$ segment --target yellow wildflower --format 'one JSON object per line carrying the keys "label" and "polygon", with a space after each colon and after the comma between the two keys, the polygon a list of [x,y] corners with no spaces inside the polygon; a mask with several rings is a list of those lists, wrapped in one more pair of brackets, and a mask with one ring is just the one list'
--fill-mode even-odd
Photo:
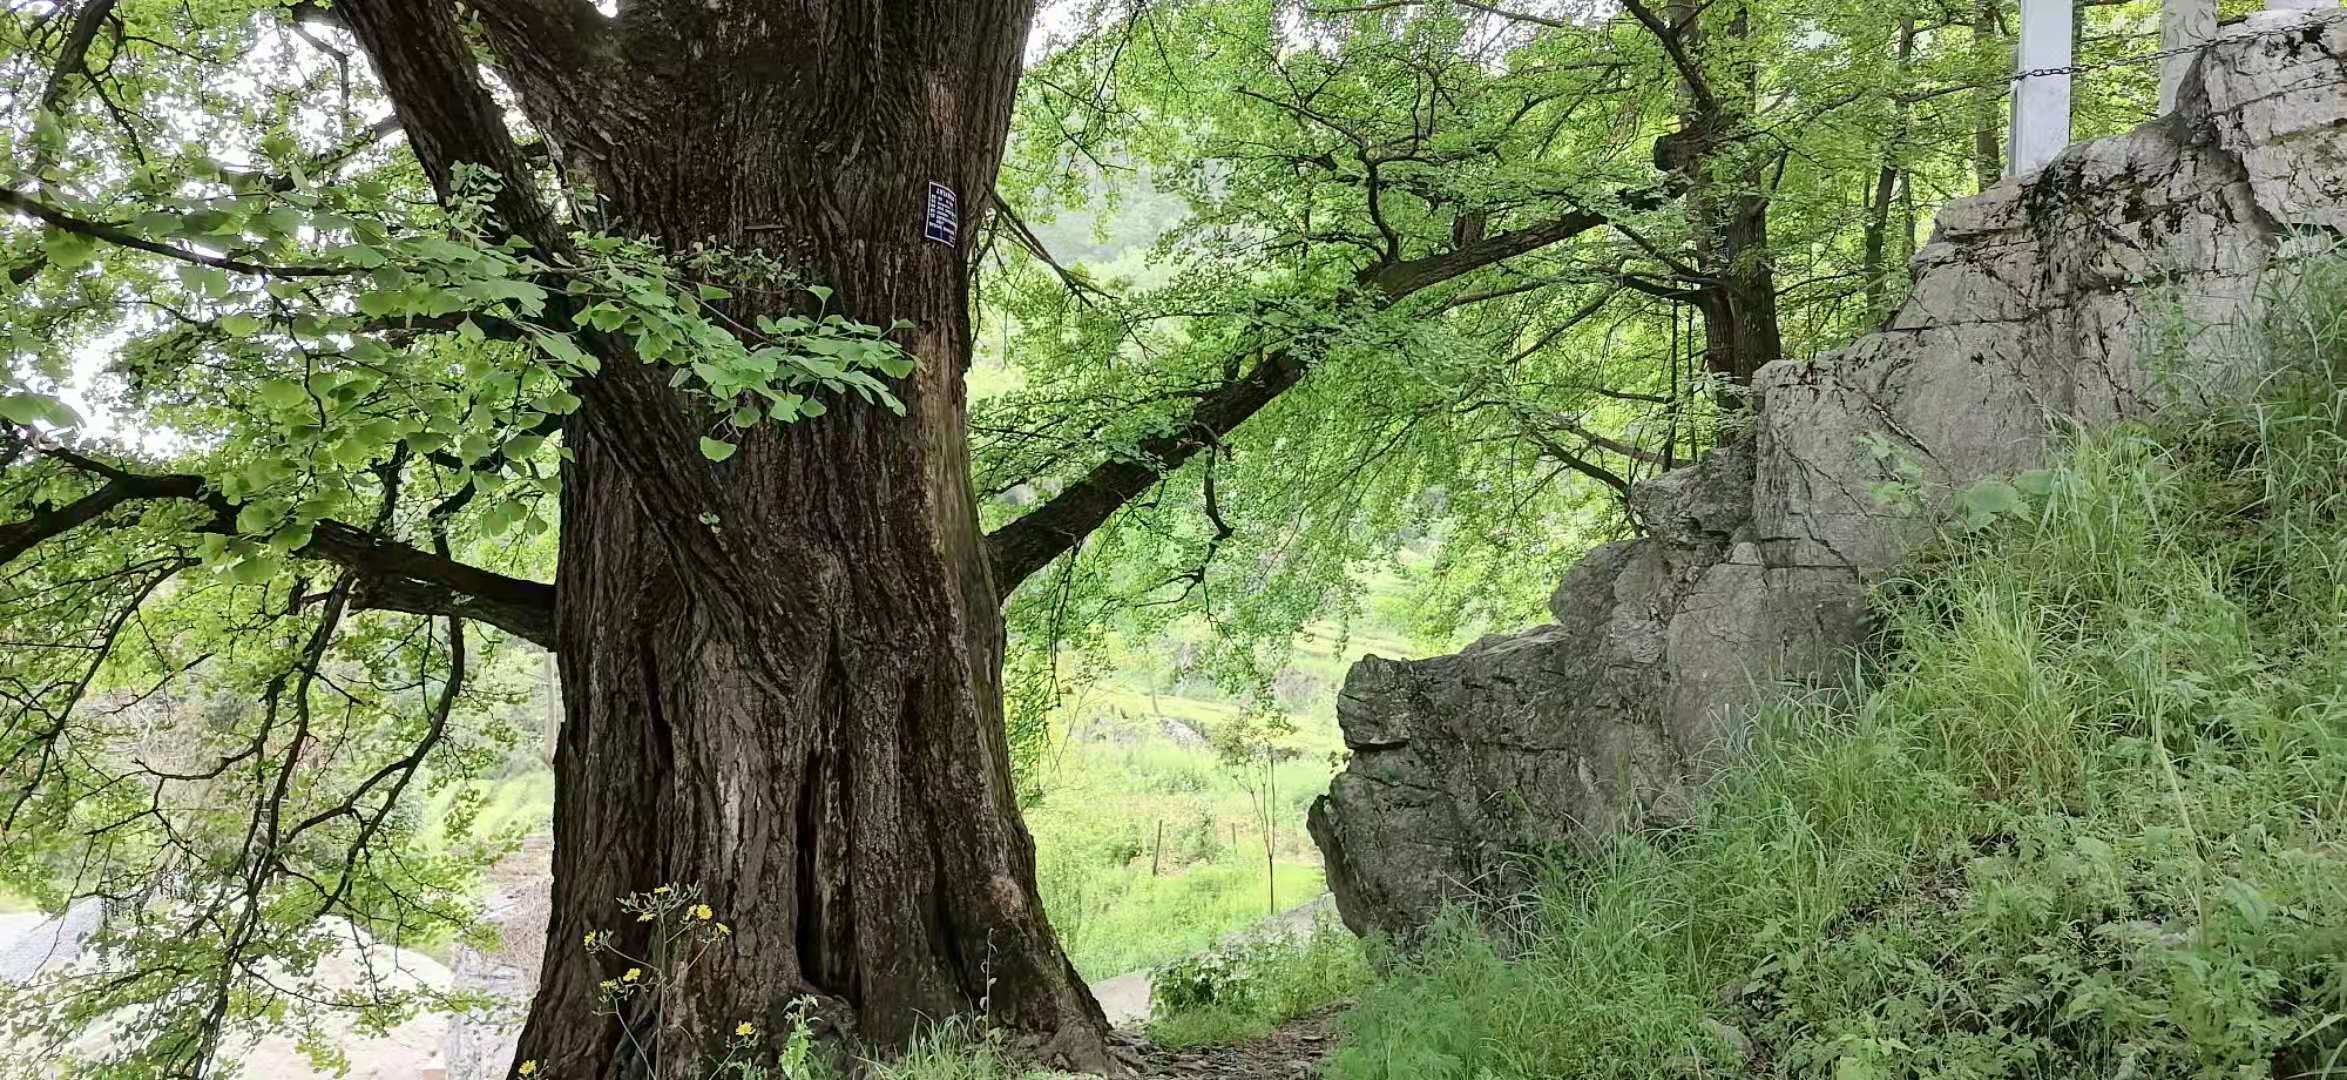
{"label": "yellow wildflower", "polygon": [[671,887],[667,885],[656,887],[653,891],[655,895],[665,895],[671,891]]}
{"label": "yellow wildflower", "polygon": [[654,921],[657,917],[655,912],[647,911],[639,915],[638,922],[649,922]]}
{"label": "yellow wildflower", "polygon": [[517,1075],[525,1077],[531,1076],[536,1073],[538,1065],[536,1060],[522,1062],[517,1069]]}
{"label": "yellow wildflower", "polygon": [[601,990],[608,991],[615,990],[618,984],[615,980],[607,979],[602,981],[599,985]]}
{"label": "yellow wildflower", "polygon": [[693,909],[693,913],[696,918],[703,921],[709,920],[713,918],[713,910],[708,904],[699,904]]}
{"label": "yellow wildflower", "polygon": [[736,1036],[743,1037],[747,1037],[755,1034],[755,1029],[752,1023],[744,1022],[737,1026],[735,1032]]}
{"label": "yellow wildflower", "polygon": [[715,925],[716,932],[721,935],[730,935],[731,931],[727,924],[720,922]]}
{"label": "yellow wildflower", "polygon": [[634,967],[630,967],[622,976],[622,981],[627,982],[635,982],[639,980],[642,974],[642,969]]}

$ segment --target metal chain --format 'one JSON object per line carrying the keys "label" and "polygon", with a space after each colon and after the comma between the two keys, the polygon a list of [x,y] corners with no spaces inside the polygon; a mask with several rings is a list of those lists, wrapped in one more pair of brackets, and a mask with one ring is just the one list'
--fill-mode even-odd
{"label": "metal chain", "polygon": [[[2213,39],[2202,42],[2119,59],[2057,67],[2039,68],[2018,72],[2008,80],[2014,82],[2034,77],[2080,73],[2152,62],[2199,51],[2223,39]],[[2260,30],[2247,34],[2229,35],[2225,37],[2248,37],[2255,38],[2293,34],[2311,28],[2324,25],[2334,20],[2328,17],[2319,16],[2299,23]]]}

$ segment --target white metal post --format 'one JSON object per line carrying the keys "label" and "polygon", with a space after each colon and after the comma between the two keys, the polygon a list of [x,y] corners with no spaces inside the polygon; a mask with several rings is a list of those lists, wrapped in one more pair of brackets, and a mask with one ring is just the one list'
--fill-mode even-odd
{"label": "white metal post", "polygon": [[[2061,153],[2070,141],[2071,74],[2067,73],[2033,75],[2018,79],[2013,90],[2007,175],[2021,176],[2035,172]],[[2070,67],[2072,60],[2072,6],[2070,0],[2020,0],[2019,71]]]}

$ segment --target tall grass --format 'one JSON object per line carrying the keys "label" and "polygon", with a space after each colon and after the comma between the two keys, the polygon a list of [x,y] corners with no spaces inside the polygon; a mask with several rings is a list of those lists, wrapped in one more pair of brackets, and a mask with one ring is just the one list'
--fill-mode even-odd
{"label": "tall grass", "polygon": [[2043,495],[1978,536],[1946,542],[1885,593],[1886,649],[1849,696],[1780,706],[1764,719],[1751,756],[1721,782],[1701,823],[1672,834],[1627,838],[1590,862],[1559,863],[1534,899],[1529,932],[1503,944],[1461,921],[1448,924],[1353,1011],[1329,1073],[1340,1080],[1501,1080],[1540,1077],[2260,1077],[2347,1076],[2347,322],[2347,268],[2320,265],[2263,338],[2265,379],[2249,405],[2080,437]]}

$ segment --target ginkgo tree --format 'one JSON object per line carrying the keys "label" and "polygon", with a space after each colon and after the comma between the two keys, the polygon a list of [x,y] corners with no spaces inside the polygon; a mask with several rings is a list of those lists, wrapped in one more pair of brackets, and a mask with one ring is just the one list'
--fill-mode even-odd
{"label": "ginkgo tree", "polygon": [[[1214,614],[1241,644],[1275,641],[1348,594],[1353,570],[1420,523],[1453,530],[1451,588],[1492,575],[1463,563],[1499,551],[1514,593],[1560,569],[1559,521],[1599,521],[1626,487],[1734,432],[1713,307],[1730,278],[1773,302],[1768,330],[1792,351],[1845,339],[1896,295],[1885,267],[1914,240],[1913,187],[1969,188],[1982,52],[1976,12],[1849,4],[1796,12],[1760,1],[1697,12],[1233,0],[1066,5],[1055,49],[1028,74],[1013,168],[1002,171],[1033,10],[1022,0],[33,0],[0,6],[6,363],[0,408],[0,884],[51,901],[103,899],[97,966],[7,995],[14,1037],[63,1044],[77,1027],[141,1010],[108,1052],[119,1075],[199,1074],[240,1038],[354,1007],[375,1023],[459,1001],[325,987],[316,961],[354,933],[401,942],[467,926],[466,883],[496,849],[420,812],[513,744],[500,651],[524,641],[556,652],[563,686],[550,947],[520,1051],[549,1076],[626,1075],[588,934],[634,949],[614,899],[690,881],[732,930],[656,1025],[674,1061],[805,1014],[880,1044],[928,1019],[983,1010],[1064,1064],[1106,1067],[1103,1018],[1044,921],[1004,727],[1005,600],[1012,597],[1026,683],[1051,676],[1035,647],[1142,610]],[[1145,289],[1058,264],[1013,206],[1041,215],[1141,168],[1189,210],[1159,243],[1165,275]],[[970,413],[973,274],[1028,386]],[[1707,245],[1721,206],[1768,223],[1738,254]],[[1717,122],[1691,159],[1656,152],[1673,132]],[[1741,88],[1703,115],[1689,88],[1716,77]],[[1836,72],[1875,87],[1925,84],[1907,101],[1834,84]]]}
{"label": "ginkgo tree", "polygon": [[[5,536],[10,625],[49,644],[7,652],[8,874],[29,889],[114,897],[104,986],[74,985],[50,1002],[71,1021],[136,1004],[152,1010],[118,1067],[140,1075],[200,1072],[229,1039],[286,1016],[285,989],[330,942],[332,917],[379,934],[460,921],[458,852],[427,859],[410,846],[417,778],[487,748],[451,720],[475,686],[477,623],[558,651],[567,713],[558,756],[556,942],[612,922],[612,898],[691,880],[729,917],[729,948],[663,1022],[684,1051],[817,996],[826,1016],[881,1044],[980,1003],[1072,1064],[1104,1065],[1102,1016],[1053,941],[1035,894],[1032,850],[1012,805],[998,685],[1001,588],[978,525],[961,431],[971,228],[949,203],[982,208],[1002,143],[1030,14],[1025,3],[661,2],[350,0],[329,4],[89,1],[9,9],[15,131],[5,203],[15,273]],[[588,1077],[626,1069],[597,1006],[598,960],[552,948],[521,1053],[551,1074]],[[157,435],[142,449],[79,436],[51,387],[97,349],[124,389],[112,406]],[[192,698],[170,723],[133,701]],[[159,748],[143,754],[122,726],[153,722]]]}

